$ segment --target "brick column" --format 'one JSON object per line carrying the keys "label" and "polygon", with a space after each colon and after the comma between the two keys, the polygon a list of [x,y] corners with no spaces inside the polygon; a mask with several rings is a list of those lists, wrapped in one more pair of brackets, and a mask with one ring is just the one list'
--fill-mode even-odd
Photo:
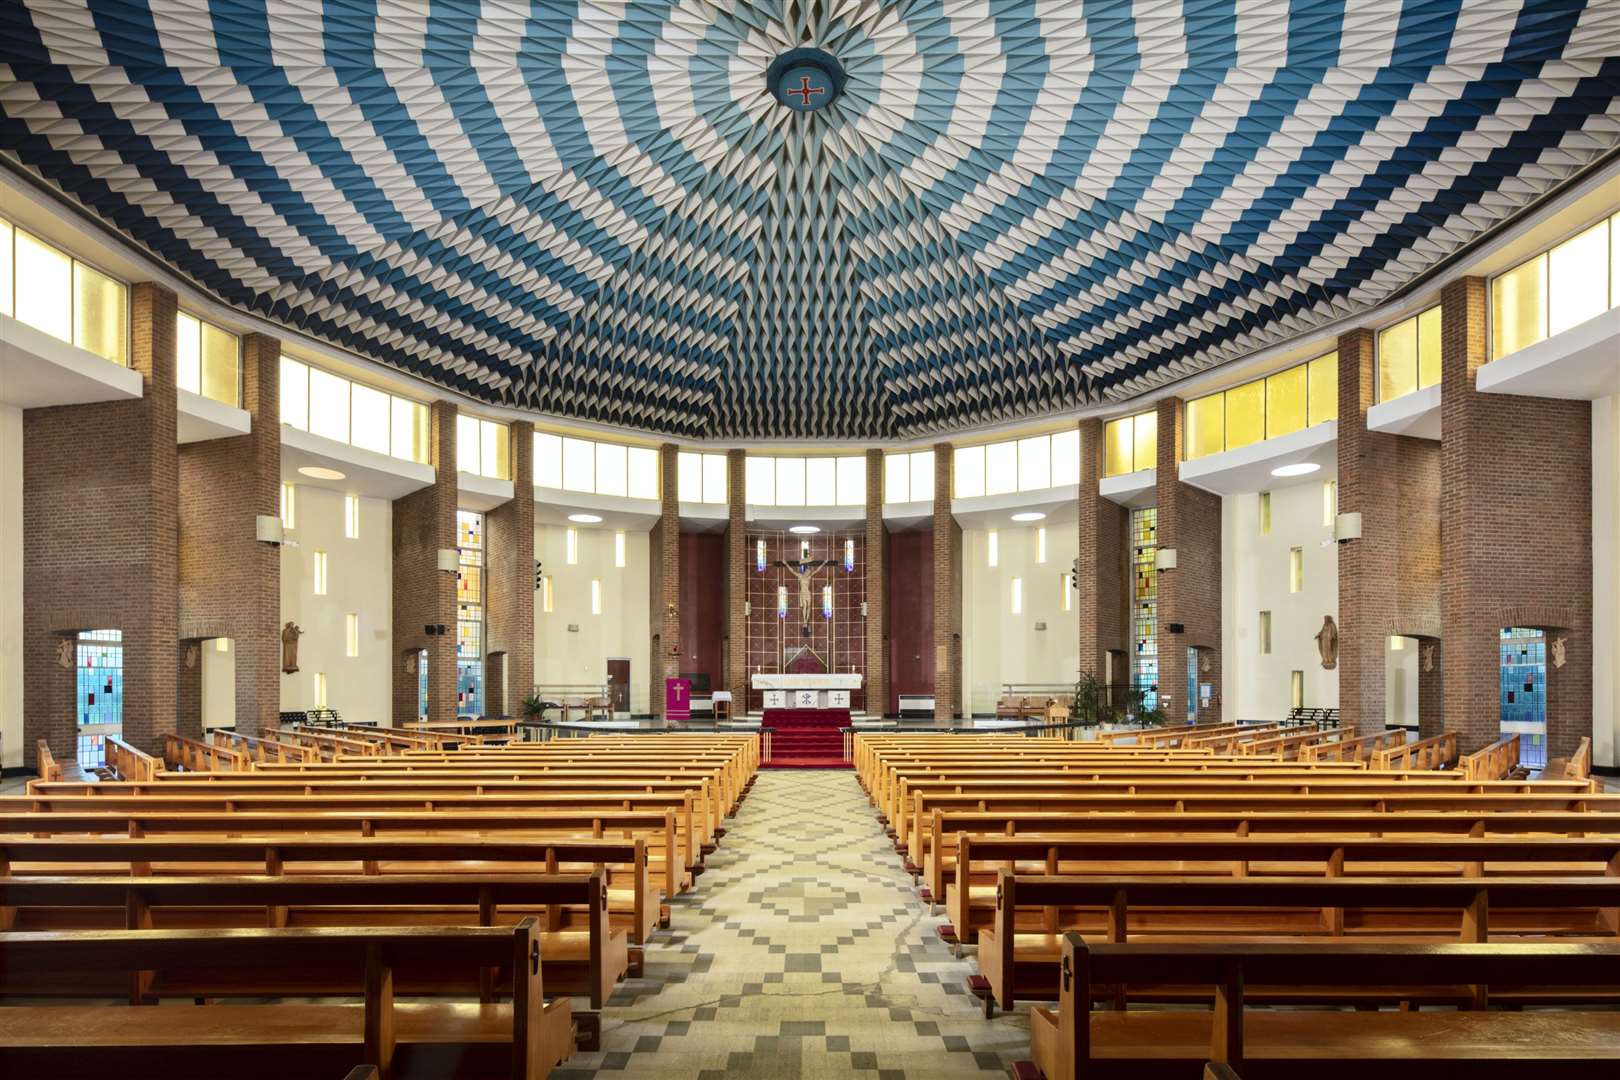
{"label": "brick column", "polygon": [[726,602],[725,687],[732,695],[733,715],[746,711],[748,683],[747,621],[744,611],[748,596],[747,591],[749,559],[747,546],[746,503],[746,453],[739,448],[727,451],[728,520],[725,544],[726,556]]}
{"label": "brick column", "polygon": [[[1537,627],[1547,632],[1548,757],[1570,754],[1580,737],[1592,735],[1591,408],[1589,402],[1478,393],[1474,376],[1486,359],[1486,282],[1480,278],[1463,278],[1442,289],[1442,379],[1441,532],[1446,581],[1441,602],[1447,661],[1442,695],[1447,726],[1458,730],[1463,754],[1498,739],[1500,718],[1499,630],[1509,626]],[[1563,639],[1565,664],[1555,667],[1556,641]]]}
{"label": "brick column", "polygon": [[1103,475],[1104,423],[1097,418],[1080,422],[1081,470],[1078,503],[1078,541],[1076,611],[1079,631],[1078,672],[1095,674],[1099,679],[1108,679],[1108,651],[1127,649],[1127,591],[1123,553],[1127,510],[1100,495],[1099,485]]}
{"label": "brick column", "polygon": [[679,523],[678,448],[673,444],[663,444],[659,450],[661,514],[650,532],[650,601],[651,655],[650,672],[652,683],[650,700],[653,717],[664,716],[665,679],[679,674],[680,617],[679,612]]}
{"label": "brick column", "polygon": [[191,443],[179,448],[179,639],[175,664],[185,691],[181,696],[178,722],[182,735],[201,736],[200,658],[193,668],[184,666],[188,647],[210,638],[232,638],[235,667],[235,722],[237,731],[251,735],[275,729],[279,720],[280,672],[280,552],[256,540],[256,517],[278,514],[280,487],[279,339],[252,333],[241,339],[241,407],[250,414],[251,429],[248,435]]}
{"label": "brick column", "polygon": [[[1188,648],[1199,651],[1198,682],[1211,684],[1217,695],[1221,684],[1221,497],[1179,482],[1179,463],[1182,459],[1184,407],[1180,398],[1161,399],[1157,409],[1157,549],[1176,549],[1177,567],[1158,574],[1158,635],[1160,699],[1170,724],[1183,722],[1188,714]],[[1218,698],[1196,712],[1198,723],[1220,723],[1221,710]]]}
{"label": "brick column", "polygon": [[[147,752],[161,752],[162,734],[175,731],[176,710],[178,484],[175,293],[154,283],[140,283],[130,288],[131,367],[142,376],[142,397],[132,400],[25,410],[23,427],[24,642],[24,760],[33,762],[35,741],[45,738],[60,762],[75,760],[77,725],[72,640],[80,630],[119,629],[123,637],[123,738]],[[58,649],[67,645],[68,667],[58,664]]]}
{"label": "brick column", "polygon": [[[1345,725],[1367,734],[1384,731],[1386,720],[1386,640],[1393,635],[1418,637],[1432,644],[1439,637],[1440,445],[1431,440],[1381,433],[1367,429],[1367,410],[1376,403],[1377,369],[1373,331],[1359,328],[1340,336],[1338,343],[1339,410],[1338,471],[1339,512],[1362,514],[1362,538],[1338,545],[1340,652],[1340,710]],[[1438,733],[1438,708],[1420,709],[1420,723],[1434,724]],[[1425,682],[1436,685],[1437,670],[1419,684]]]}
{"label": "brick column", "polygon": [[865,454],[866,474],[866,504],[864,546],[864,587],[867,609],[865,625],[865,708],[868,713],[880,717],[886,713],[889,696],[887,602],[887,533],[883,518],[884,453],[879,449],[868,449]]}
{"label": "brick column", "polygon": [[948,720],[962,715],[962,662],[961,623],[962,594],[961,529],[954,519],[952,508],[953,476],[953,448],[948,442],[934,445],[933,551],[934,617],[934,691],[936,720]]}
{"label": "brick column", "polygon": [[533,424],[525,420],[510,424],[511,471],[515,497],[485,515],[487,580],[486,585],[485,711],[493,715],[516,716],[524,698],[531,692],[535,679],[535,604],[534,571],[535,509],[533,474]]}
{"label": "brick column", "polygon": [[[456,574],[438,569],[438,550],[455,548],[455,518],[458,502],[456,435],[458,408],[454,403],[441,401],[433,403],[430,413],[432,460],[436,476],[433,485],[393,501],[393,721],[399,725],[417,718],[418,676],[410,659],[419,649],[428,649],[428,715],[435,720],[453,719],[456,709],[455,619]],[[444,635],[427,634],[424,627],[444,625]]]}

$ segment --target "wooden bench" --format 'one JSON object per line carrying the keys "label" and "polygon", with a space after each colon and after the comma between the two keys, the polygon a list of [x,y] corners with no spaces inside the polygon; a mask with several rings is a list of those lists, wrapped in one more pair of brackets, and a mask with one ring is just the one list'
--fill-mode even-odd
{"label": "wooden bench", "polygon": [[215,744],[246,753],[254,764],[319,761],[320,755],[316,748],[266,737],[249,736],[225,729],[213,729],[209,735]]}
{"label": "wooden bench", "polygon": [[163,765],[161,761],[126,742],[118,736],[108,735],[105,739],[105,763],[119,780],[134,782],[150,781]]}
{"label": "wooden bench", "polygon": [[[1063,986],[1057,1015],[1041,1009],[1032,1014],[1032,1050],[1047,1079],[1189,1077],[1207,1058],[1254,1078],[1311,1076],[1323,1080],[1361,1080],[1371,1074],[1400,1080],[1449,1075],[1491,1080],[1530,1075],[1610,1077],[1620,1059],[1620,1011],[1488,1011],[1496,985],[1612,988],[1620,965],[1620,944],[1399,944],[1303,943],[1113,944],[1067,934],[1062,941]],[[1465,986],[1472,998],[1466,1011],[1309,1011],[1250,1008],[1257,989],[1310,991],[1325,984],[1347,987]],[[1213,1000],[1214,1010],[1092,1011],[1095,1004],[1113,1001],[1118,986],[1169,982],[1203,985]]]}
{"label": "wooden bench", "polygon": [[1579,740],[1575,753],[1566,759],[1550,759],[1540,774],[1543,779],[1555,778],[1586,779],[1591,777],[1592,742],[1590,737],[1583,737]]}
{"label": "wooden bench", "polygon": [[[1491,935],[1557,936],[1573,940],[1615,939],[1620,877],[1516,878],[1505,879],[1348,877],[1305,879],[1294,877],[1071,876],[1021,875],[1002,870],[993,925],[981,931],[977,961],[981,975],[970,983],[983,999],[987,1016],[998,1003],[1009,1009],[1018,1000],[1053,1000],[1057,996],[1060,933],[1072,930],[1119,942],[1131,937],[1188,940],[1237,937],[1252,941],[1353,936],[1413,940],[1483,942]],[[1049,931],[1027,934],[1014,929],[1020,909],[1051,909]],[[1612,983],[1620,993],[1619,968]]]}
{"label": "wooden bench", "polygon": [[[68,929],[237,929],[257,926],[290,927],[500,925],[503,907],[510,922],[557,904],[589,909],[587,930],[540,930],[538,939],[549,970],[552,991],[589,996],[592,1009],[600,1009],[628,968],[627,934],[608,926],[604,875],[597,872],[587,875],[489,874],[424,875],[158,876],[131,878],[92,875],[0,877],[0,929],[35,931]],[[107,996],[106,978],[85,972],[75,984],[44,972],[0,966],[0,991],[13,995],[39,992]],[[478,987],[444,974],[409,984],[410,993],[461,993]],[[155,996],[218,996],[222,990],[158,979],[145,990]],[[252,984],[240,992],[271,991],[275,988]]]}
{"label": "wooden bench", "polygon": [[[1533,837],[1413,838],[1329,835],[1313,837],[1064,836],[1058,835],[1007,837],[962,835],[958,840],[954,879],[944,894],[951,941],[974,943],[979,930],[994,924],[1000,869],[1011,868],[1015,873],[1094,876],[1107,874],[1235,877],[1258,876],[1298,876],[1304,878],[1419,876],[1461,876],[1479,878],[1620,875],[1620,835],[1606,838]],[[1029,911],[1017,915],[1020,930],[1049,930],[1053,912]]]}
{"label": "wooden bench", "polygon": [[1620,814],[1589,812],[1485,812],[1465,815],[1443,812],[1382,813],[1378,812],[1258,813],[1148,813],[1106,812],[1082,815],[1038,811],[1026,813],[947,811],[935,808],[930,836],[939,838],[931,847],[923,867],[921,899],[933,905],[945,902],[947,880],[954,876],[960,836],[1039,839],[1048,836],[1154,840],[1184,838],[1291,838],[1321,836],[1347,838],[1504,837],[1620,837]]}
{"label": "wooden bench", "polygon": [[1484,747],[1477,752],[1460,757],[1457,770],[1469,779],[1498,780],[1510,777],[1520,762],[1520,735],[1516,733]]}
{"label": "wooden bench", "polygon": [[41,780],[56,782],[62,780],[64,776],[63,767],[56,760],[46,740],[40,738],[36,743],[36,773]]}
{"label": "wooden bench", "polygon": [[252,767],[252,758],[247,753],[216,742],[208,742],[186,738],[170,733],[165,733],[163,757],[156,770],[141,778],[125,778],[153,780],[165,770],[180,769],[195,773],[204,772],[248,772]]}
{"label": "wooden bench", "polygon": [[1310,744],[1302,748],[1299,754],[1299,761],[1313,763],[1342,762],[1368,762],[1376,751],[1383,750],[1403,744],[1406,737],[1406,729],[1395,729],[1369,735],[1350,738],[1341,737],[1338,741]]}
{"label": "wooden bench", "polygon": [[1458,759],[1458,738],[1456,732],[1446,732],[1441,735],[1412,742],[1402,743],[1372,753],[1370,765],[1374,770],[1405,770],[1412,769],[1425,770],[1449,768],[1455,765]]}
{"label": "wooden bench", "polygon": [[[588,874],[600,868],[608,891],[610,924],[627,930],[633,969],[639,969],[641,949],[660,920],[660,905],[649,881],[645,840],[446,838],[355,837],[327,838],[298,834],[279,837],[104,837],[0,838],[0,876],[40,876],[101,873],[126,876],[169,875],[185,876],[335,874],[398,874],[513,873]],[[573,907],[551,906],[546,930],[589,926],[588,906]]]}
{"label": "wooden bench", "polygon": [[[572,1023],[568,1001],[543,1002],[539,930],[532,918],[511,927],[404,927],[0,933],[0,954],[6,957],[6,978],[37,971],[122,983],[132,1006],[48,1004],[7,1005],[0,1009],[0,1074],[12,1077],[97,1078],[111,1074],[206,1080],[228,1075],[245,1080],[279,1080],[290,1075],[329,1075],[363,1060],[385,1080],[398,1076],[535,1080],[573,1052]],[[278,996],[342,994],[362,997],[361,1004],[210,1005],[129,1010],[145,998],[139,988],[151,975],[208,989],[223,973],[279,988]],[[429,973],[454,969],[488,979],[498,971],[508,1000],[498,1003],[490,993],[483,1004],[397,1002],[396,987]]]}

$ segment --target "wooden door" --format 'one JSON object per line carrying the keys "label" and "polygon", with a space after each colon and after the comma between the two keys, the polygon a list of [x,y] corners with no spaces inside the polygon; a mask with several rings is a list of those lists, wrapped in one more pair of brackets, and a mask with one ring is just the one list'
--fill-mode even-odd
{"label": "wooden door", "polygon": [[610,694],[610,704],[614,713],[628,713],[630,709],[630,683],[631,673],[630,660],[626,658],[609,658],[607,662],[607,672],[606,677]]}

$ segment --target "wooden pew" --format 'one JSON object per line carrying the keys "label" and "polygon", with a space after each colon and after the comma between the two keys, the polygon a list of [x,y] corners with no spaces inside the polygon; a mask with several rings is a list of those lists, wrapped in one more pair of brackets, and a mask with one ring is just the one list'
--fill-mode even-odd
{"label": "wooden pew", "polygon": [[162,765],[161,761],[142,751],[117,736],[109,735],[105,739],[105,760],[108,768],[112,770],[120,780],[132,782],[150,781]]}
{"label": "wooden pew", "polygon": [[225,729],[213,729],[209,734],[215,744],[246,753],[254,764],[318,761],[321,756],[315,747],[263,737],[249,736]]}
{"label": "wooden pew", "polygon": [[38,739],[36,745],[36,771],[39,779],[51,782],[60,782],[64,776],[64,769],[56,760],[46,740]]}
{"label": "wooden pew", "polygon": [[[972,982],[989,1015],[996,1003],[1007,1009],[1019,1000],[1053,1000],[1059,983],[1059,933],[1070,930],[1101,935],[1107,940],[1167,938],[1179,941],[1237,937],[1252,941],[1324,937],[1399,938],[1410,940],[1482,942],[1507,935],[1554,936],[1572,940],[1616,939],[1615,910],[1620,907],[1620,877],[1521,878],[1241,877],[1017,875],[1001,870],[993,925],[981,931],[978,959],[982,982]],[[1057,912],[1050,932],[1027,934],[1014,930],[1019,909],[1049,908]],[[1619,969],[1611,984],[1620,992]]]}
{"label": "wooden pew", "polygon": [[[130,878],[91,875],[0,878],[0,929],[31,931],[70,929],[237,929],[257,926],[306,927],[493,925],[509,922],[553,905],[580,906],[590,910],[587,930],[540,930],[538,940],[556,992],[588,995],[592,1009],[600,1009],[628,968],[627,934],[608,926],[604,875],[599,871],[588,875],[474,874],[433,875],[157,876]],[[106,979],[87,972],[76,981],[8,966],[0,969],[0,989],[9,994],[52,993],[106,996]],[[401,988],[408,993],[459,994],[477,986],[449,975],[429,973]],[[215,983],[196,985],[159,978],[145,991],[156,996],[219,996]],[[274,992],[275,988],[251,983],[239,992]]]}
{"label": "wooden pew", "polygon": [[940,840],[932,845],[924,866],[921,899],[933,905],[945,902],[947,880],[954,876],[960,838],[1014,837],[1037,840],[1046,836],[1155,840],[1183,838],[1229,839],[1246,837],[1282,839],[1316,836],[1351,838],[1502,837],[1620,837],[1620,814],[1593,812],[1416,812],[1393,814],[1378,812],[1231,812],[1155,813],[1107,812],[1079,815],[1056,812],[1010,812],[948,811],[935,808],[930,835]]}
{"label": "wooden pew", "polygon": [[[191,876],[333,874],[396,874],[515,873],[588,874],[601,868],[608,891],[610,924],[627,929],[633,967],[639,967],[639,954],[660,919],[659,902],[649,880],[645,838],[617,841],[602,839],[395,837],[316,837],[295,835],[242,837],[202,836],[147,838],[97,836],[0,838],[0,876],[36,876],[104,874],[128,876],[170,875]],[[547,929],[589,927],[589,907],[558,907],[550,909]]]}
{"label": "wooden pew", "polygon": [[1575,752],[1569,759],[1551,759],[1540,775],[1545,779],[1554,778],[1589,779],[1591,775],[1592,742],[1590,737],[1582,737],[1579,741]]}
{"label": "wooden pew", "polygon": [[[1536,837],[1387,837],[1327,835],[1312,837],[1069,836],[1036,834],[1023,837],[961,836],[958,841],[954,880],[946,892],[946,913],[956,942],[974,943],[980,930],[994,924],[1000,870],[1005,867],[1020,873],[1093,876],[1104,874],[1231,877],[1278,876],[1325,879],[1345,877],[1452,876],[1486,879],[1620,874],[1620,835],[1602,838]],[[1050,930],[1057,913],[1032,911],[1021,914],[1020,930]],[[1342,913],[1329,922],[1329,931],[1342,930]]]}
{"label": "wooden pew", "polygon": [[1469,779],[1498,780],[1510,777],[1520,761],[1520,735],[1516,733],[1459,759],[1458,770]]}
{"label": "wooden pew", "polygon": [[[427,839],[466,843],[489,837],[516,840],[643,840],[651,877],[667,900],[689,885],[675,814],[666,810],[490,811],[486,809],[409,811],[337,810],[310,808],[294,801],[283,811],[179,812],[155,807],[105,811],[98,806],[86,813],[67,810],[0,812],[0,837],[183,837],[193,839],[250,838],[272,843],[289,838],[340,838]],[[621,914],[627,909],[620,900],[612,909]]]}
{"label": "wooden pew", "polygon": [[1430,738],[1396,745],[1373,753],[1371,759],[1371,769],[1378,770],[1440,769],[1454,766],[1458,759],[1458,746],[1457,733],[1453,731]]}
{"label": "wooden pew", "polygon": [[[162,1076],[169,1080],[264,1080],[314,1072],[330,1075],[358,1060],[368,1062],[384,1080],[402,1076],[542,1078],[573,1051],[569,1002],[544,1003],[538,929],[532,918],[509,927],[364,927],[348,928],[0,933],[8,980],[17,972],[45,971],[139,985],[150,972],[209,988],[223,970],[281,988],[284,995],[324,995],[334,990],[362,997],[362,1004],[214,1005],[157,1009],[56,1004],[6,1005],[0,1032],[0,1075],[64,1079],[119,1076]],[[397,1003],[395,988],[418,972],[451,969],[477,975],[499,971],[507,1003]]]}
{"label": "wooden pew", "polygon": [[1356,761],[1365,762],[1370,760],[1374,752],[1397,746],[1405,742],[1406,734],[1405,729],[1396,729],[1374,734],[1350,738],[1343,738],[1333,742],[1310,744],[1301,749],[1299,756],[1301,762],[1318,763]]}
{"label": "wooden pew", "polygon": [[[1257,1078],[1308,1076],[1322,1080],[1362,1080],[1371,1075],[1401,1080],[1450,1075],[1492,1080],[1533,1075],[1607,1077],[1620,1059],[1620,1014],[1612,1011],[1489,1011],[1488,1006],[1495,984],[1613,987],[1620,964],[1620,946],[1613,944],[1399,944],[1302,943],[1116,944],[1069,934],[1062,941],[1063,984],[1058,1015],[1040,1009],[1032,1014],[1032,1047],[1047,1080],[1186,1076],[1206,1059]],[[1256,988],[1309,990],[1327,983],[1345,986],[1415,987],[1462,984],[1475,992],[1466,1012],[1257,1010],[1248,1007]],[[1092,1011],[1095,1004],[1112,1000],[1116,986],[1173,981],[1211,987],[1214,1011]]]}
{"label": "wooden pew", "polygon": [[214,772],[248,772],[252,767],[252,761],[247,753],[213,742],[189,739],[170,733],[165,733],[163,759],[156,771],[140,779],[153,780],[165,770],[182,769],[193,773]]}

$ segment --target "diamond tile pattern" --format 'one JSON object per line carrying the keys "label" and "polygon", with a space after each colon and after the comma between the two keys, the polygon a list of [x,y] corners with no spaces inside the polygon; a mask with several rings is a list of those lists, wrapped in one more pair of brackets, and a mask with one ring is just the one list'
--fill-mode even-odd
{"label": "diamond tile pattern", "polygon": [[[20,0],[0,5],[0,152],[225,301],[491,402],[688,437],[907,438],[1123,398],[1361,311],[1384,299],[1620,145],[1620,6],[1609,0],[1181,0],[902,0],[420,3],[395,0]],[[850,76],[843,97],[815,113],[793,113],[768,95],[763,75],[774,56],[803,45],[831,52]]]}
{"label": "diamond tile pattern", "polygon": [[1016,1013],[985,1020],[965,985],[972,961],[955,959],[941,940],[851,771],[761,772],[694,890],[673,901],[670,933],[657,935],[647,946],[644,977],[625,980],[603,1011],[603,1050],[574,1058],[552,1074],[554,1080],[618,1077],[707,1080],[739,1076],[798,1078],[865,1076],[887,1080],[1001,1077],[1013,1061],[1028,1057],[1028,1017]]}

